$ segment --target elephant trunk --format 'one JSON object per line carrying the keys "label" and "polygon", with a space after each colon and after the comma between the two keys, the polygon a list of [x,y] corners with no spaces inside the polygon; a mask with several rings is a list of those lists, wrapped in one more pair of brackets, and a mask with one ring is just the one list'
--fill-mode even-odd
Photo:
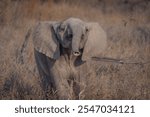
{"label": "elephant trunk", "polygon": [[78,56],[81,54],[79,50],[81,37],[80,33],[82,32],[76,30],[74,34],[74,30],[73,33],[72,45],[72,49],[73,55]]}

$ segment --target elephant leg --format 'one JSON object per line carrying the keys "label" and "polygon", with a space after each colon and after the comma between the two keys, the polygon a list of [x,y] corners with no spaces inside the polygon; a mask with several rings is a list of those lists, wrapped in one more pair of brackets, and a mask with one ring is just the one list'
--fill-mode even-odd
{"label": "elephant leg", "polygon": [[70,76],[70,65],[69,67],[68,63],[62,55],[59,60],[56,61],[54,66],[52,67],[50,71],[52,73],[50,73],[52,77],[53,75],[54,79],[54,80],[56,88],[56,92],[60,100],[61,99],[72,99],[72,93],[71,88],[68,82],[68,80]]}
{"label": "elephant leg", "polygon": [[[46,99],[48,99],[48,97],[49,93],[53,93],[52,91],[56,90],[54,81],[53,76],[52,78],[49,71],[49,67],[47,61],[48,63],[47,58],[44,54],[40,53],[35,50],[34,54],[35,52],[35,58],[39,73],[40,76],[41,86],[44,91]],[[54,62],[55,61],[51,62],[54,63]]]}
{"label": "elephant leg", "polygon": [[51,76],[53,76],[55,80],[54,82],[55,82],[56,89],[56,93],[59,99],[70,99],[70,89],[68,83],[66,79],[68,77],[63,73],[65,72],[61,72],[59,71],[60,69],[59,70],[54,68],[51,70]]}

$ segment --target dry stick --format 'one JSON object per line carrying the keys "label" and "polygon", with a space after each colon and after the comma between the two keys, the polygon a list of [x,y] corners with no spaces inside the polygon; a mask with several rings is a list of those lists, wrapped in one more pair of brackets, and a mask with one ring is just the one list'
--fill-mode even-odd
{"label": "dry stick", "polygon": [[92,57],[92,60],[98,61],[111,62],[122,64],[149,64],[150,62],[150,61],[142,62],[128,62],[122,59],[118,59],[106,57]]}

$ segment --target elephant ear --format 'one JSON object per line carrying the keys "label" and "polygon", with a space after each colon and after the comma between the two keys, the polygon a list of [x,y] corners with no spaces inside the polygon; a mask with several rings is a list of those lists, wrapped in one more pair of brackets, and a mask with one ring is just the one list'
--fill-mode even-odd
{"label": "elephant ear", "polygon": [[59,27],[60,23],[54,22],[40,22],[35,28],[33,34],[33,43],[35,50],[43,54],[44,54],[49,57],[53,59],[58,59],[60,55],[59,44],[58,39],[57,41],[57,37],[55,32],[57,31],[57,27]]}
{"label": "elephant ear", "polygon": [[85,61],[91,59],[91,57],[95,57],[100,55],[102,51],[106,48],[107,42],[106,34],[105,32],[98,23],[87,23],[87,27],[89,31],[88,30],[87,40],[84,47],[82,56],[82,60]]}

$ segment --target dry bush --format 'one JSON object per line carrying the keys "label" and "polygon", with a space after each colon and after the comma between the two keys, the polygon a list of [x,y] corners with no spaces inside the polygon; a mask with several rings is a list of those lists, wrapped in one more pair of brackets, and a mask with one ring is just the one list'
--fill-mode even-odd
{"label": "dry bush", "polygon": [[[27,67],[26,65],[32,63],[34,59],[32,55],[33,51],[33,47],[31,43],[22,48],[23,41],[28,38],[28,33],[29,29],[33,27],[33,25],[39,21],[48,20],[61,20],[65,19],[69,17],[77,17],[82,19],[86,21],[95,21],[100,23],[107,33],[108,41],[108,47],[102,54],[102,56],[111,57],[119,59],[124,59],[129,62],[133,61],[138,63],[138,61],[142,62],[150,60],[150,26],[149,22],[150,18],[149,14],[150,8],[150,2],[147,0],[115,0],[117,1],[109,0],[85,0],[84,2],[80,0],[11,0],[1,0],[0,3],[0,72],[0,99],[46,99],[45,94],[40,85],[40,81],[38,75],[36,75],[36,66]],[[150,64],[124,64],[112,63],[100,61],[92,61],[88,67],[87,74],[85,73],[86,79],[82,79],[87,85],[83,84],[84,90],[80,93],[81,99],[150,99]],[[54,94],[50,92],[46,92],[48,95],[48,99],[58,99]],[[29,56],[24,56],[24,52],[30,52]],[[26,51],[25,47],[28,48]]]}

